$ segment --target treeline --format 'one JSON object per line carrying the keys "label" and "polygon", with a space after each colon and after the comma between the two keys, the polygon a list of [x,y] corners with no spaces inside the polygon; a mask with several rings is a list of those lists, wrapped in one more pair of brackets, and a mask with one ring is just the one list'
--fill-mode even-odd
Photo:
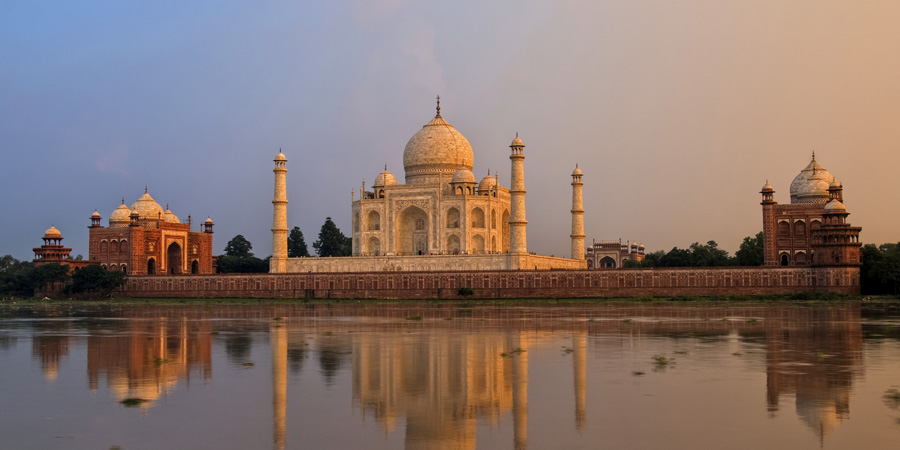
{"label": "treeline", "polygon": [[867,244],[860,248],[863,260],[860,275],[861,292],[866,295],[900,295],[900,243],[887,243],[882,245]]}
{"label": "treeline", "polygon": [[703,245],[698,242],[693,243],[686,250],[674,246],[668,253],[662,250],[646,254],[643,261],[637,261],[629,260],[625,262],[624,267],[708,267],[731,266],[760,266],[764,263],[763,248],[763,233],[761,232],[754,236],[745,237],[737,252],[732,256],[726,251],[719,248],[717,242],[712,240]]}
{"label": "treeline", "polygon": [[[269,262],[271,256],[261,259],[257,257],[251,252],[252,244],[241,235],[237,235],[226,245],[223,255],[217,257],[217,273],[265,273],[269,271]],[[318,257],[327,257],[350,256],[352,252],[352,239],[345,236],[328,216],[318,235],[318,239],[312,244]],[[287,246],[288,250],[288,257],[311,257],[302,232],[299,227],[294,227],[289,233]]]}
{"label": "treeline", "polygon": [[0,256],[0,297],[7,298],[13,297],[28,298],[33,297],[36,291],[44,290],[55,283],[62,284],[62,294],[80,297],[99,298],[109,297],[113,290],[125,284],[126,273],[118,271],[109,271],[98,265],[89,265],[77,270],[70,275],[68,266],[57,263],[46,264],[35,267],[32,261],[18,261],[10,255]]}

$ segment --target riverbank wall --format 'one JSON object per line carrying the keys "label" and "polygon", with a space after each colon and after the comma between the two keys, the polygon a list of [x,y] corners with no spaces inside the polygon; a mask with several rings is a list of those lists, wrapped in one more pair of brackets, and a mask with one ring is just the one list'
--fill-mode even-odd
{"label": "riverbank wall", "polygon": [[188,298],[405,299],[460,299],[459,288],[472,289],[469,298],[488,299],[549,298],[660,297],[751,295],[771,295],[801,293],[833,293],[847,295],[859,295],[859,267],[796,268],[782,267],[721,267],[717,268],[673,268],[594,270],[482,271],[438,271],[342,273],[177,275],[173,276],[129,276],[125,286],[115,292],[114,296],[144,298]]}

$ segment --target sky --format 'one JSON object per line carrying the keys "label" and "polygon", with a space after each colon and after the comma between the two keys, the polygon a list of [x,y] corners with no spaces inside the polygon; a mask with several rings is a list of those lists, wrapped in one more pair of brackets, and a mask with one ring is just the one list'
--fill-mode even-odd
{"label": "sky", "polygon": [[273,159],[281,148],[287,157],[288,223],[300,227],[310,248],[327,216],[349,236],[351,227],[351,192],[365,180],[368,188],[385,165],[403,182],[402,153],[408,139],[434,116],[435,96],[441,95],[441,115],[468,139],[474,149],[476,178],[499,171],[501,185],[509,186],[509,145],[517,131],[524,142],[529,251],[568,257],[570,243],[571,173],[577,163],[584,174],[585,239],[637,241],[653,252],[713,240],[733,254],[744,238],[762,230],[759,188],[770,182],[780,203],[789,203],[789,184],[812,156],[842,182],[851,224],[862,227],[862,243],[900,242],[900,186],[896,178],[900,159],[900,3],[895,0],[757,0],[427,1],[88,1],[0,0],[0,253],[30,261],[45,229],[55,225],[75,254],[88,255],[88,224],[95,208],[105,220],[123,199],[130,206],[145,190],[184,221],[191,214],[195,232],[208,215],[215,221],[214,251],[218,254],[237,233],[248,238],[257,256],[271,255]]}

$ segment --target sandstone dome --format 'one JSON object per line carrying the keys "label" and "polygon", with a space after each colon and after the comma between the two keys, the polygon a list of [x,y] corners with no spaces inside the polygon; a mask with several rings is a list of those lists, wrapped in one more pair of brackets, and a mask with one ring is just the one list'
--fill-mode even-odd
{"label": "sandstone dome", "polygon": [[476,183],[474,175],[471,170],[462,168],[456,171],[451,179],[451,183]]}
{"label": "sandstone dome", "polygon": [[172,223],[180,223],[180,221],[174,213],[169,209],[167,204],[166,210],[165,208],[163,219],[164,218],[165,222]]}
{"label": "sandstone dome", "polygon": [[444,175],[449,176],[460,169],[472,170],[474,163],[474,154],[471,146],[465,137],[440,116],[440,110],[438,105],[438,114],[409,139],[404,151],[403,161],[407,184],[420,184],[438,181],[438,175]]}
{"label": "sandstone dome", "polygon": [[152,220],[164,217],[164,210],[149,194],[145,189],[145,192],[131,207],[132,212],[136,212],[143,219],[147,219]]}
{"label": "sandstone dome", "polygon": [[373,187],[378,187],[396,185],[397,183],[395,176],[385,168],[385,170],[376,177],[374,182]]}
{"label": "sandstone dome", "polygon": [[43,239],[62,239],[61,234],[59,230],[54,227],[56,226],[51,226],[50,228],[46,230],[44,234]]}
{"label": "sandstone dome", "polygon": [[825,206],[825,210],[830,211],[845,211],[846,209],[844,204],[838,200],[836,199],[832,199],[832,200],[828,202]]}
{"label": "sandstone dome", "polygon": [[129,226],[130,220],[131,210],[125,205],[123,200],[122,204],[121,204],[110,214],[109,219],[109,227],[124,227]]}
{"label": "sandstone dome", "polygon": [[480,192],[487,192],[492,189],[496,187],[497,183],[495,178],[489,174],[483,178],[479,183],[478,188]]}
{"label": "sandstone dome", "polygon": [[816,162],[814,155],[811,162],[795,177],[790,186],[790,196],[792,204],[813,203],[826,203],[830,198],[828,190],[830,186],[835,180],[834,176]]}

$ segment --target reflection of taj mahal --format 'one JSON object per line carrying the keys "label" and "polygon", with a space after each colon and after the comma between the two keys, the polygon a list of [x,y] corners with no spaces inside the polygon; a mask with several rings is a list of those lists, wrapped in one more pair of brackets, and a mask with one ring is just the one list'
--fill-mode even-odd
{"label": "reflection of taj mahal", "polygon": [[403,155],[406,184],[400,184],[387,168],[377,176],[369,191],[364,184],[352,201],[352,258],[287,258],[286,184],[286,157],[280,152],[275,160],[275,184],[272,273],[297,272],[350,272],[380,270],[464,270],[573,269],[585,268],[581,172],[577,167],[573,173],[572,242],[572,259],[532,255],[527,252],[524,169],[524,144],[517,134],[510,146],[511,173],[509,189],[500,185],[498,175],[489,174],[477,182],[473,172],[474,152],[467,139],[441,116],[438,97],[437,115],[409,139]]}

